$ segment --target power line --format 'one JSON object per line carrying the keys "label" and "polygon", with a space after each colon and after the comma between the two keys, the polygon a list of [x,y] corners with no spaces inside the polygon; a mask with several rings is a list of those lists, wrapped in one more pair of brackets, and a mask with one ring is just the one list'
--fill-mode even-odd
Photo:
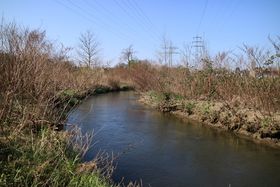
{"label": "power line", "polygon": [[[232,16],[237,7],[238,5],[239,7],[239,2],[237,3],[238,2],[231,0],[227,0],[229,1],[223,1],[223,3],[219,2],[218,3],[219,6],[218,7],[216,11],[216,13],[213,19],[214,20],[218,20],[214,23],[216,23],[215,29],[216,27],[217,31],[221,31],[221,28],[222,30],[225,24],[226,24],[229,17]],[[234,5],[236,2],[237,4],[234,7]],[[228,16],[229,15],[231,16]]]}
{"label": "power line", "polygon": [[151,28],[155,30],[152,30],[157,37],[160,38],[158,34],[159,33],[158,30],[151,20],[139,5],[135,0],[128,0],[128,1],[134,8],[138,14],[142,19],[143,17],[147,24],[150,25]]}
{"label": "power line", "polygon": [[143,17],[140,13],[138,9],[133,5],[135,4],[130,3],[132,2],[128,0],[123,2],[127,5],[128,9],[133,10],[133,13],[134,17],[138,19],[139,18],[140,18],[139,21],[141,21],[142,25],[146,27],[147,25],[148,30],[151,31],[150,29],[151,29],[150,25],[148,24],[147,23],[145,19],[143,19]]}
{"label": "power line", "polygon": [[[137,9],[135,9],[135,8],[131,3],[131,2],[127,0],[128,1],[120,1],[123,3],[121,4],[125,6],[124,7],[126,10],[130,10],[131,15],[139,22],[137,23],[141,23],[141,24],[145,30],[149,32],[150,34],[149,25],[148,27],[144,19],[143,18],[139,13]],[[130,11],[126,11],[128,12]],[[131,11],[132,10],[134,11]]]}
{"label": "power line", "polygon": [[[95,15],[85,9],[74,3],[70,0],[67,1],[70,3],[75,7],[86,13],[92,17],[90,18],[94,18],[95,16]],[[108,23],[107,25],[105,21],[104,21],[102,22],[101,22],[105,29],[106,27],[106,30],[110,30],[108,29],[110,26]],[[121,34],[123,36],[127,39],[129,36],[124,33],[120,31],[118,31],[119,34],[117,35]],[[101,20],[100,17],[99,20]]]}
{"label": "power line", "polygon": [[230,7],[234,7],[229,11],[227,12],[231,12],[226,16],[225,14],[224,18],[225,18],[221,25],[220,24],[219,30],[222,30],[227,23],[228,23],[230,18],[234,15],[234,13],[238,8],[240,4],[240,0],[236,0],[235,2],[234,0]]}
{"label": "power line", "polygon": [[204,18],[205,14],[208,4],[208,0],[206,0],[205,3],[201,17],[199,21],[198,27],[197,30],[197,34],[199,32],[200,28],[201,25]]}
{"label": "power line", "polygon": [[144,12],[140,6],[138,5],[136,1],[132,0],[128,0],[129,3],[134,7],[135,7],[135,9],[141,17],[142,15],[144,19],[145,18],[148,23],[152,25],[153,25],[153,24],[149,18]]}
{"label": "power line", "polygon": [[[148,36],[149,34],[156,42],[160,42],[160,40],[157,34],[153,31],[151,26],[149,26],[145,20],[143,15],[140,15],[142,14],[138,11],[139,7],[138,9],[134,6],[133,5],[131,2],[132,1],[124,1],[128,3],[127,4],[131,9],[129,10],[134,10],[132,9],[136,10],[131,12],[134,13],[136,19],[141,20],[142,25],[144,29],[148,32]],[[138,15],[138,19],[136,15],[136,13]]]}
{"label": "power line", "polygon": [[[64,4],[66,3],[58,0],[55,0],[55,2],[67,9],[71,12],[72,12],[78,15],[83,18],[89,22],[93,23],[98,26],[103,28],[105,31],[110,33],[114,35],[118,35],[117,39],[118,38],[126,39],[128,37],[120,33],[109,30],[106,24],[98,22],[95,20],[91,18],[93,18],[92,14],[89,15],[88,13],[86,14],[87,11],[85,11],[79,6],[70,1],[68,1],[72,6],[68,5],[70,4]],[[78,10],[80,11],[77,11]]]}
{"label": "power line", "polygon": [[138,31],[133,27],[132,27],[128,24],[124,23],[126,24],[121,23],[120,21],[124,20],[123,19],[117,15],[114,14],[111,10],[106,8],[103,4],[98,1],[91,1],[85,0],[85,2],[87,5],[95,10],[101,10],[97,8],[95,8],[95,7],[92,3],[92,2],[96,2],[95,3],[99,8],[103,9],[106,14],[108,19],[110,19],[112,23],[113,23],[117,26],[119,27],[121,25],[119,24],[120,22],[123,27],[126,27],[126,30],[133,31],[136,35],[136,31]]}
{"label": "power line", "polygon": [[[128,12],[129,8],[127,9],[127,4],[124,4],[122,3],[123,1],[114,0],[115,4],[128,16],[134,21],[133,23],[137,22],[139,25],[136,25],[138,26],[140,25],[142,28],[142,29],[146,30],[148,34],[151,34],[149,30],[149,29],[146,28],[145,23],[143,26],[143,23],[139,21],[139,20],[135,15],[135,13],[130,13],[129,10]],[[157,40],[159,39],[156,38],[152,35],[150,35],[152,39],[156,41]]]}
{"label": "power line", "polygon": [[[219,18],[221,18],[225,9],[225,6],[222,5],[226,3],[226,1],[222,1],[222,4],[220,1],[216,1],[216,2],[218,6],[216,10],[215,11],[215,16],[213,16],[213,20],[219,20]],[[229,0],[231,1],[233,0]]]}

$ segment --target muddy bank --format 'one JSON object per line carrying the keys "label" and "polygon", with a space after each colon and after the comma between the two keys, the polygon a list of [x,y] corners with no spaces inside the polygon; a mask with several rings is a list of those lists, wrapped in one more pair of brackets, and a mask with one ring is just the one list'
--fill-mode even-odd
{"label": "muddy bank", "polygon": [[169,95],[152,92],[148,92],[146,93],[142,93],[139,101],[155,108],[161,111],[173,114],[181,118],[193,120],[197,121],[220,130],[229,131],[243,137],[248,138],[256,142],[261,143],[280,148],[280,114],[276,113],[268,115],[253,109],[244,107],[237,99],[233,100],[231,103],[227,103],[215,101],[199,100],[187,100],[179,96]]}

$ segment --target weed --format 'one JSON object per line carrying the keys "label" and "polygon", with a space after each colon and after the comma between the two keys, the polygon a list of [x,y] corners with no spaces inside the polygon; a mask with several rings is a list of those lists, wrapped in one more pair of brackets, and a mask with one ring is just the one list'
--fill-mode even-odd
{"label": "weed", "polygon": [[205,116],[209,115],[211,111],[210,110],[210,105],[211,107],[210,103],[206,102],[208,103],[204,103],[201,107],[201,111],[204,116]]}
{"label": "weed", "polygon": [[187,102],[184,106],[184,107],[186,111],[189,115],[193,114],[193,110],[195,107],[195,103],[193,102]]}
{"label": "weed", "polygon": [[263,127],[267,127],[272,125],[273,123],[273,119],[270,117],[266,117],[262,119],[261,122],[261,126]]}
{"label": "weed", "polygon": [[173,99],[176,101],[181,101],[185,98],[181,95],[179,94],[172,94],[171,98],[172,96],[172,100]]}
{"label": "weed", "polygon": [[0,111],[0,186],[76,186],[78,183],[86,186],[109,186],[108,179],[101,174],[98,167],[90,172],[78,172],[81,159],[88,144],[86,141],[72,141],[78,138],[80,133],[72,132],[68,133],[64,132],[55,132],[51,127],[56,125],[63,121],[72,106],[78,104],[77,93],[80,91],[86,91],[99,84],[100,76],[96,71],[91,69],[79,68],[69,62],[65,53],[65,49],[59,50],[55,49],[54,44],[47,40],[46,36],[44,31],[36,30],[30,30],[26,28],[19,27],[13,23],[6,24],[2,22],[0,30]]}
{"label": "weed", "polygon": [[152,91],[151,91],[147,94],[156,102],[159,103],[165,100],[165,98],[166,98],[164,94],[158,92]]}
{"label": "weed", "polygon": [[8,143],[9,150],[6,150],[7,160],[2,161],[1,166],[1,185],[10,186],[63,186],[74,185],[73,182],[86,184],[87,183],[91,184],[92,181],[95,181],[96,186],[108,186],[108,181],[99,176],[97,168],[86,174],[81,173],[77,173],[80,161],[81,163],[80,156],[88,149],[85,147],[80,147],[78,142],[73,141],[73,136],[79,136],[77,131],[71,133],[61,132],[56,132],[49,129],[45,129],[36,134],[32,133],[25,134],[25,137],[18,137],[14,140],[16,144],[12,142]]}

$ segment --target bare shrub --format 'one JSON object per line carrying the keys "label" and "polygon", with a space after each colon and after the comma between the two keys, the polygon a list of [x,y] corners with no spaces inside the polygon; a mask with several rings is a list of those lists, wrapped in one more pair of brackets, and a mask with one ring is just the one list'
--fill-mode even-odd
{"label": "bare shrub", "polygon": [[[265,113],[270,113],[280,111],[280,88],[279,49],[280,49],[278,40],[272,42],[275,52],[256,47],[251,47],[244,45],[243,51],[245,54],[245,58],[241,55],[234,55],[230,52],[219,53],[213,60],[209,59],[202,59],[203,64],[209,64],[200,70],[181,67],[175,67],[157,66],[146,62],[145,64],[141,63],[135,65],[131,70],[131,78],[137,86],[138,89],[146,91],[151,90],[167,93],[172,93],[181,95],[189,99],[210,99],[219,100],[230,104],[234,98],[240,98],[244,106],[252,108],[258,109]],[[234,70],[233,64],[239,64],[239,66]]]}

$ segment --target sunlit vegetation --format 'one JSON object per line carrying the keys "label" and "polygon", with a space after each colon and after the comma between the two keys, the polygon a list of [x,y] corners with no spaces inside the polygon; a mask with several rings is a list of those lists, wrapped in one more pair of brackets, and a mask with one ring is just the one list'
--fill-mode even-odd
{"label": "sunlit vegetation", "polygon": [[62,129],[69,110],[77,104],[84,98],[89,95],[103,93],[121,88],[120,81],[111,77],[111,73],[99,67],[94,68],[85,66],[80,67],[75,65],[68,59],[67,54],[68,49],[64,47],[58,47],[58,45],[48,40],[44,31],[36,30],[20,27],[14,23],[6,23],[2,21],[0,28],[0,121],[1,126],[0,131],[0,186],[112,186],[110,179],[111,172],[113,168],[111,158],[102,156],[97,158],[90,163],[82,164],[83,155],[87,150],[91,139],[86,136],[82,136],[78,130],[65,132],[57,130]]}
{"label": "sunlit vegetation", "polygon": [[[251,48],[245,45],[243,51],[245,53],[234,57],[227,53],[222,53],[212,58],[206,55],[195,62],[199,65],[195,67],[183,66],[175,67],[163,64],[155,64],[148,62],[140,62],[130,67],[129,71],[137,89],[149,93],[144,95],[144,102],[152,105],[164,112],[178,112],[186,114],[185,116],[222,128],[251,136],[258,139],[267,138],[273,139],[273,142],[279,142],[280,136],[280,80],[279,57],[279,49],[280,47],[279,38],[275,41],[271,41],[273,49],[266,51],[261,50],[258,48]],[[240,66],[233,66],[231,62],[239,62]]]}
{"label": "sunlit vegetation", "polygon": [[[274,51],[267,52],[245,46],[243,55],[235,57],[235,61],[244,65],[235,67],[228,65],[233,61],[229,53],[222,53],[212,58],[208,56],[202,57],[196,62],[200,64],[199,68],[188,67],[189,62],[184,66],[175,67],[170,64],[155,63],[134,58],[132,45],[122,51],[123,62],[113,67],[101,67],[98,55],[98,43],[90,32],[87,32],[80,37],[79,62],[71,61],[67,54],[70,49],[49,41],[45,31],[36,30],[20,27],[14,23],[6,23],[2,21],[0,28],[0,160],[0,186],[110,186],[114,185],[110,179],[113,169],[112,161],[106,157],[98,157],[90,163],[83,164],[83,155],[87,150],[90,138],[81,136],[80,131],[57,131],[64,128],[64,123],[69,111],[87,96],[112,91],[127,90],[133,87],[140,92],[147,92],[150,97],[162,111],[169,112],[179,109],[189,115],[201,113],[203,120],[209,120],[213,123],[221,122],[234,129],[241,128],[244,117],[240,109],[252,109],[261,113],[259,126],[253,125],[246,126],[248,131],[253,131],[263,128],[273,129],[276,133],[267,135],[268,138],[274,136],[278,139],[280,127],[275,118],[280,112],[280,97],[279,40],[271,41]],[[227,119],[225,113],[230,113],[231,119]],[[216,103],[222,103],[223,109]],[[232,119],[236,116],[242,117]],[[79,142],[76,137],[80,137]]]}
{"label": "sunlit vegetation", "polygon": [[[202,68],[195,68],[179,66],[180,67],[169,67],[165,65],[153,64],[146,61],[137,63],[129,68],[132,80],[136,85],[139,90],[145,91],[152,90],[158,92],[179,95],[187,99],[210,100],[217,100],[229,103],[236,99],[242,105],[260,110],[265,113],[279,112],[280,108],[280,82],[279,55],[279,44],[275,48],[276,52],[268,54],[267,52],[257,51],[252,48],[246,48],[245,54],[249,57],[245,60],[243,56],[236,57],[235,61],[239,61],[243,67],[248,67],[241,70],[238,66],[230,68],[227,68],[232,60],[229,54],[224,53],[223,59],[217,60],[219,58],[216,57],[212,59],[210,57],[202,58],[199,62]],[[256,64],[252,66],[251,64]]]}

